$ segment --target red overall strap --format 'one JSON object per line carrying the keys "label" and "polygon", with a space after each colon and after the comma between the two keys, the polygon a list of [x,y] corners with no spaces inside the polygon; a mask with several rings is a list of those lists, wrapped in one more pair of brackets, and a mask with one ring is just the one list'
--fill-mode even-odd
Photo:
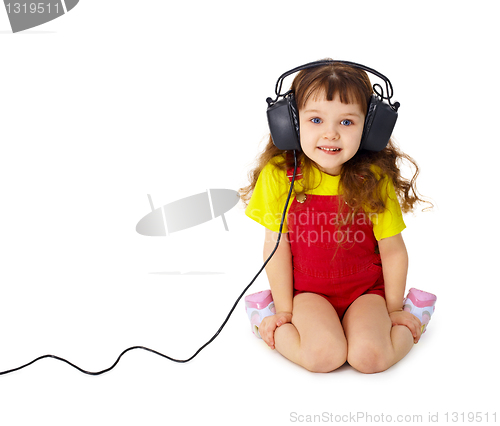
{"label": "red overall strap", "polygon": [[[298,165],[295,179],[296,181],[301,179],[302,178],[302,174],[301,170],[300,165]],[[293,175],[294,167],[291,167],[291,168],[287,170],[287,178],[288,176],[290,182],[292,181],[293,177]],[[287,163],[291,161],[293,164],[293,153],[291,152],[287,152],[286,157]]]}

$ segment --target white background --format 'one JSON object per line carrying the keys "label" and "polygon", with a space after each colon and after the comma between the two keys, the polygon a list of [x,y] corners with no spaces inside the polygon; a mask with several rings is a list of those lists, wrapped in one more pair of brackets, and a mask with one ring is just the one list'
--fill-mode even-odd
{"label": "white background", "polygon": [[[391,78],[401,109],[395,135],[401,147],[418,161],[421,168],[418,189],[435,203],[434,211],[407,216],[404,236],[410,255],[409,285],[438,294],[437,311],[423,339],[405,359],[385,373],[362,376],[347,365],[330,374],[312,374],[290,363],[252,336],[242,301],[220,336],[189,364],[177,364],[141,350],[128,353],[111,373],[90,378],[56,360],[45,359],[17,373],[0,377],[1,425],[218,424],[286,424],[322,414],[420,415],[426,423],[429,415],[439,413],[439,423],[446,424],[445,412],[490,412],[498,410],[498,245],[497,185],[498,151],[498,39],[496,2],[402,1],[254,1],[245,3],[224,1],[83,0],[66,16],[31,30],[12,35],[6,13],[0,11],[0,370],[13,368],[50,352],[92,371],[108,368],[124,348],[142,344],[177,358],[188,358],[217,331],[233,302],[261,266],[263,228],[246,218],[240,205],[226,214],[228,233],[219,219],[164,238],[137,235],[134,225],[151,209],[146,194],[151,194],[156,207],[213,188],[240,189],[266,135],[265,98],[272,96],[278,75],[303,63],[327,57],[355,61],[376,69]],[[209,275],[176,275],[154,274],[178,270],[221,272]],[[264,275],[252,287],[251,292],[269,287]]]}

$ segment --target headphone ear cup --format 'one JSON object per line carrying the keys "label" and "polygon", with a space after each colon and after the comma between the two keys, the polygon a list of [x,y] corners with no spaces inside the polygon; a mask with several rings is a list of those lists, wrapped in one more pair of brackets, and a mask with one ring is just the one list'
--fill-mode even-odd
{"label": "headphone ear cup", "polygon": [[299,118],[298,111],[293,93],[290,93],[279,101],[268,107],[267,112],[268,123],[272,139],[275,146],[282,150],[301,150],[300,143],[300,139]]}
{"label": "headphone ear cup", "polygon": [[360,149],[363,149],[371,151],[382,151],[387,145],[394,129],[398,115],[397,111],[391,108],[388,104],[381,101],[376,95],[372,95],[369,103],[361,140]]}

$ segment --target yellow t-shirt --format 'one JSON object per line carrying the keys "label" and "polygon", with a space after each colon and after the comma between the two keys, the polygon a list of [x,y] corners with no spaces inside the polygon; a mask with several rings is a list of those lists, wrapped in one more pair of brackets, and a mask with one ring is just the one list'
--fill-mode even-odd
{"label": "yellow t-shirt", "polygon": [[[290,186],[290,181],[286,173],[275,166],[276,159],[272,159],[263,169],[259,176],[250,201],[245,212],[247,216],[273,231],[278,232],[286,200]],[[385,176],[382,188],[386,210],[381,213],[367,213],[373,224],[374,237],[378,240],[396,235],[406,228],[400,206],[392,182]],[[340,176],[328,175],[313,166],[311,175],[312,189],[305,193],[314,195],[338,195]],[[298,175],[295,182],[295,188],[299,193],[302,189],[302,181]],[[287,222],[285,217],[282,233],[288,232]],[[288,205],[287,214],[294,198],[293,191]]]}

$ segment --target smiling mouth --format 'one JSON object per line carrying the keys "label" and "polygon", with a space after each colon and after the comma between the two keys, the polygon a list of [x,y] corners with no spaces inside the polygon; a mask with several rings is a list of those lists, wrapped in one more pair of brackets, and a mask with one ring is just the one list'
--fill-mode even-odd
{"label": "smiling mouth", "polygon": [[317,147],[321,150],[328,152],[340,152],[341,150],[341,148],[333,148],[321,147]]}

